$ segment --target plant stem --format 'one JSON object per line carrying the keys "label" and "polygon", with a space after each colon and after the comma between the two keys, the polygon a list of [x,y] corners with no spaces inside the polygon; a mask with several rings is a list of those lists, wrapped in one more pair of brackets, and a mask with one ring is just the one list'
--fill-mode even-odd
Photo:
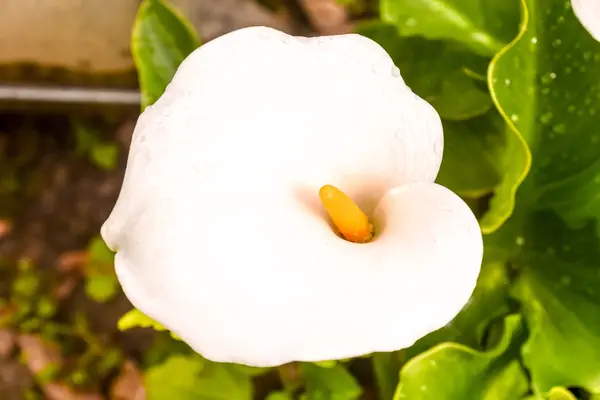
{"label": "plant stem", "polygon": [[373,353],[372,360],[374,373],[380,400],[392,400],[399,380],[399,364],[400,364],[397,353]]}

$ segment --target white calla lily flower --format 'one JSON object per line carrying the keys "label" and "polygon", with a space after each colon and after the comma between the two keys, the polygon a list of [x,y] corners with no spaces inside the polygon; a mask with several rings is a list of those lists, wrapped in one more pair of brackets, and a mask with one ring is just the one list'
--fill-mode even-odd
{"label": "white calla lily flower", "polygon": [[274,366],[293,361],[320,361],[402,349],[451,321],[468,301],[475,286],[482,260],[482,239],[477,220],[465,203],[448,189],[434,183],[442,159],[443,135],[440,118],[432,107],[409,90],[387,53],[376,42],[356,34],[311,38],[294,37],[266,27],[253,27],[235,31],[201,46],[183,62],[161,99],[143,112],[134,131],[122,192],[101,233],[110,248],[116,251],[115,269],[124,291],[134,306],[178,335],[195,350],[210,360],[258,366]]}
{"label": "white calla lily flower", "polygon": [[579,20],[584,28],[590,33],[592,37],[598,41],[600,41],[600,0],[571,0],[572,7],[575,15]]}

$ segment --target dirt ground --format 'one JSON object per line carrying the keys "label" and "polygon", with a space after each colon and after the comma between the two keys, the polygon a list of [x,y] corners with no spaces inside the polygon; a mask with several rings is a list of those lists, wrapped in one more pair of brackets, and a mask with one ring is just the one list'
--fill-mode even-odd
{"label": "dirt ground", "polygon": [[[2,173],[16,175],[17,189],[2,195],[0,202],[5,228],[0,240],[0,259],[9,270],[20,261],[27,260],[37,267],[47,271],[55,287],[69,281],[69,277],[61,273],[61,264],[65,264],[65,258],[84,251],[90,239],[97,234],[102,223],[108,215],[118,194],[123,174],[127,149],[136,116],[132,115],[112,124],[100,123],[105,126],[106,137],[119,145],[121,157],[118,168],[106,171],[94,166],[86,159],[74,155],[74,145],[68,116],[59,114],[39,116],[4,114],[0,116],[0,152],[4,153]],[[102,304],[89,300],[82,291],[80,282],[76,282],[58,297],[62,313],[67,315],[64,319],[69,320],[69,314],[77,311],[85,314],[93,331],[109,340],[113,340],[131,356],[139,355],[149,343],[153,332],[145,331],[118,333],[116,327],[117,319],[132,307],[122,294],[108,303]],[[32,371],[13,357],[15,351],[8,345],[12,342],[22,343],[14,330],[4,329],[0,333],[5,340],[0,340],[5,349],[0,349],[0,399],[22,399],[23,390],[33,386]],[[6,294],[9,280],[3,280],[0,286],[1,293]]]}

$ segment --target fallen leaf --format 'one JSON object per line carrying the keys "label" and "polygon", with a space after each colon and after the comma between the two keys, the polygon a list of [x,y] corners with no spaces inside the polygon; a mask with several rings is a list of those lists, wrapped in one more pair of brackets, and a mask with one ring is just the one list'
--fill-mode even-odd
{"label": "fallen leaf", "polygon": [[348,20],[348,15],[345,8],[335,0],[300,0],[300,4],[306,13],[312,25],[319,34],[326,35],[342,34],[351,32],[352,28]]}
{"label": "fallen leaf", "polygon": [[87,250],[77,250],[63,253],[58,259],[56,265],[58,270],[64,273],[68,272],[77,271],[83,269],[89,260],[89,254]]}
{"label": "fallen leaf", "polygon": [[70,296],[76,288],[80,278],[71,275],[64,278],[53,288],[53,297],[58,300],[64,299]]}
{"label": "fallen leaf", "polygon": [[12,229],[12,225],[10,221],[6,220],[0,220],[0,240],[7,236],[11,231]]}
{"label": "fallen leaf", "polygon": [[63,362],[59,347],[54,343],[43,340],[40,336],[31,334],[20,334],[17,340],[18,344],[21,349],[25,362],[29,369],[34,375],[43,372],[49,365],[61,365]]}
{"label": "fallen leaf", "polygon": [[[56,365],[62,365],[63,359],[59,348],[56,344],[43,340],[39,335],[33,335],[23,334],[18,337],[17,341],[24,357],[25,362],[30,371],[35,375],[41,374],[46,370]],[[102,396],[98,393],[77,392],[62,382],[55,381],[53,382],[38,382],[42,389],[47,400],[104,400]]]}
{"label": "fallen leaf", "polygon": [[146,400],[146,391],[143,382],[143,376],[135,364],[135,363],[130,360],[126,360],[123,365],[120,373],[111,387],[111,393],[110,400]]}
{"label": "fallen leaf", "polygon": [[0,360],[9,358],[13,352],[16,342],[16,336],[14,330],[3,328],[5,329],[0,329]]}

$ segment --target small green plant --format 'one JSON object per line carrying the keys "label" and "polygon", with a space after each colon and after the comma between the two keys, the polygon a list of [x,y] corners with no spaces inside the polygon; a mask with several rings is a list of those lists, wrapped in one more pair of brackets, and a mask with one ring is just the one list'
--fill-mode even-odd
{"label": "small green plant", "polygon": [[116,168],[118,162],[119,150],[118,146],[114,143],[102,139],[99,133],[88,124],[75,120],[73,122],[73,130],[76,142],[75,154],[88,159],[92,164],[101,169],[108,170]]}
{"label": "small green plant", "polygon": [[91,241],[88,247],[88,261],[84,267],[85,285],[86,294],[94,300],[101,303],[106,302],[112,299],[118,294],[120,289],[113,265],[114,253],[110,250],[99,236],[95,236]]}

